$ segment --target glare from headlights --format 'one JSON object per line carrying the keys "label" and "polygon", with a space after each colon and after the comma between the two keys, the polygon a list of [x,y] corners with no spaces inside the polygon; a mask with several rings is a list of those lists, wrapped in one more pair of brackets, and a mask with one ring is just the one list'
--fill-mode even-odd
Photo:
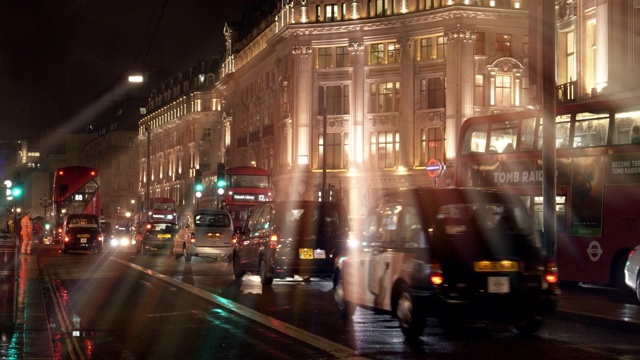
{"label": "glare from headlights", "polygon": [[118,240],[114,238],[112,238],[110,242],[110,245],[113,246],[118,246]]}

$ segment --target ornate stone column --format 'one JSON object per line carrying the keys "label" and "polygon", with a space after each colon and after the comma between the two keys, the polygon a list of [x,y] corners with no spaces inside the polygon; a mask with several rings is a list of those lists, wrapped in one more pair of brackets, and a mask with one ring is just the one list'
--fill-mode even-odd
{"label": "ornate stone column", "polygon": [[365,61],[364,54],[365,44],[362,42],[353,42],[348,44],[348,49],[352,57],[353,70],[351,91],[350,95],[352,117],[349,125],[350,141],[350,166],[354,166],[358,167],[362,166],[364,159],[364,120],[365,114],[364,103],[364,99],[368,92],[365,88]]}
{"label": "ornate stone column", "polygon": [[294,167],[299,167],[308,168],[311,158],[311,134],[312,130],[311,121],[313,80],[311,72],[311,46],[305,45],[299,45],[296,43],[293,48],[295,74],[293,86],[293,100],[290,104],[294,104],[293,115],[293,121],[294,157],[293,161]]}
{"label": "ornate stone column", "polygon": [[413,39],[408,37],[400,39],[401,49],[402,54],[401,57],[402,64],[400,81],[401,85],[399,121],[400,123],[400,165],[410,168],[415,165],[415,125],[414,96],[412,96],[414,87],[413,47]]}
{"label": "ornate stone column", "polygon": [[473,116],[474,66],[474,44],[476,36],[476,31],[463,29],[457,24],[456,29],[445,31],[445,37],[447,41],[446,86],[446,100],[445,159],[447,163],[455,161],[458,135],[462,121],[467,118]]}

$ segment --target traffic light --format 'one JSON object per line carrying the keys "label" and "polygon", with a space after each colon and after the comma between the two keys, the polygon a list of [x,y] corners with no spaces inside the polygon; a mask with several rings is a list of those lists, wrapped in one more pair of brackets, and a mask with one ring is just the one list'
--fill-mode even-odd
{"label": "traffic light", "polygon": [[202,182],[202,172],[198,169],[196,169],[195,174],[194,186],[195,194],[197,198],[200,198],[204,189]]}
{"label": "traffic light", "polygon": [[11,188],[11,196],[15,197],[13,198],[17,198],[21,197],[23,192],[22,185],[23,187],[22,183],[18,182],[15,182]]}
{"label": "traffic light", "polygon": [[224,163],[218,163],[217,168],[217,178],[216,182],[217,192],[220,195],[224,194],[226,186],[225,171],[225,167]]}

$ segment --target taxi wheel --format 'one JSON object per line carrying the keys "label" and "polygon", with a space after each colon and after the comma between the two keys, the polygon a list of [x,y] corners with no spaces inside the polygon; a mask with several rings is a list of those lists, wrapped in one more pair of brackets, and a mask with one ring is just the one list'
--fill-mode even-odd
{"label": "taxi wheel", "polygon": [[242,280],[245,274],[245,271],[240,268],[239,260],[237,255],[235,256],[233,256],[233,274],[235,279],[238,280]]}
{"label": "taxi wheel", "polygon": [[424,332],[426,325],[426,319],[421,313],[417,304],[414,303],[412,294],[408,285],[404,284],[400,289],[396,304],[396,314],[402,331],[405,337],[410,338],[420,337]]}
{"label": "taxi wheel", "polygon": [[337,271],[336,279],[334,283],[334,300],[338,309],[339,314],[340,318],[347,321],[351,319],[354,314],[356,309],[356,305],[349,301],[345,300],[343,279],[341,274]]}
{"label": "taxi wheel", "polygon": [[515,330],[520,333],[525,334],[533,334],[537,332],[541,328],[543,321],[541,317],[536,315],[531,315],[514,324]]}
{"label": "taxi wheel", "polygon": [[265,286],[271,286],[272,284],[274,279],[273,275],[268,272],[266,261],[262,260],[260,262],[260,280],[262,285]]}

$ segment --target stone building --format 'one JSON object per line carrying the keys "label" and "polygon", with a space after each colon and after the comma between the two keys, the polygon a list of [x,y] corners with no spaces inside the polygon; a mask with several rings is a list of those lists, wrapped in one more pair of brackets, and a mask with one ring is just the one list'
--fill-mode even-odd
{"label": "stone building", "polygon": [[[352,216],[359,216],[374,199],[396,189],[420,186],[448,186],[453,183],[457,138],[461,124],[469,117],[520,110],[540,105],[542,85],[539,73],[542,26],[557,25],[556,69],[557,101],[573,102],[638,93],[639,73],[630,71],[639,57],[640,11],[634,1],[556,1],[555,18],[537,21],[541,2],[513,0],[298,0],[269,2],[269,15],[258,20],[250,32],[230,23],[224,28],[227,50],[218,69],[193,72],[165,88],[162,99],[167,101],[139,123],[140,191],[144,194],[148,172],[152,194],[174,197],[183,205],[194,201],[191,184],[195,169],[211,170],[210,166],[219,161],[229,166],[252,165],[272,171],[276,199],[315,199],[325,188],[324,196],[348,203]],[[191,86],[194,75],[200,76],[207,88],[169,103],[167,99]],[[442,164],[442,177],[430,177],[426,173],[427,164]],[[147,138],[150,152],[144,152]]]}

